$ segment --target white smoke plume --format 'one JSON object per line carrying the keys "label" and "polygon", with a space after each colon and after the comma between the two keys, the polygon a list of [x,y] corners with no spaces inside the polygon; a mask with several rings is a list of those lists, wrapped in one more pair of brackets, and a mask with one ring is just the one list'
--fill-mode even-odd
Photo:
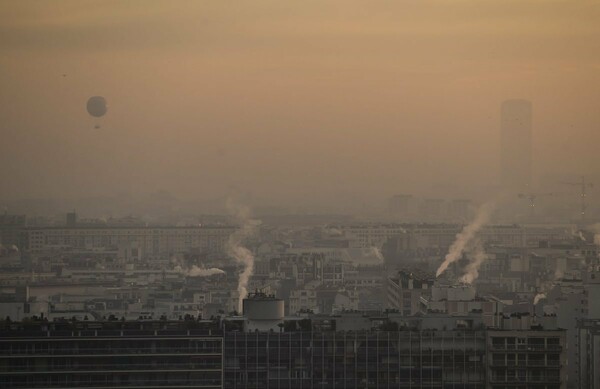
{"label": "white smoke plume", "polygon": [[0,251],[11,252],[19,253],[20,252],[19,248],[15,245],[14,244],[9,246],[3,246],[1,243],[0,246]]}
{"label": "white smoke plume", "polygon": [[558,280],[564,276],[564,272],[560,269],[557,267],[554,274],[554,280]]}
{"label": "white smoke plume", "polygon": [[446,271],[449,265],[459,260],[468,244],[474,239],[478,231],[489,222],[491,216],[496,206],[496,201],[490,201],[480,206],[474,219],[471,223],[464,227],[462,231],[457,236],[455,241],[450,247],[448,254],[446,255],[443,263],[441,264],[436,273],[436,277],[438,277]]}
{"label": "white smoke plume", "polygon": [[382,262],[385,260],[383,255],[382,254],[381,250],[377,247],[371,247],[370,249],[374,256]]}
{"label": "white smoke plume", "polygon": [[218,274],[225,274],[224,270],[217,268],[209,268],[199,267],[194,264],[191,268],[183,267],[178,265],[174,267],[175,271],[187,277],[206,277]]}
{"label": "white smoke plume", "polygon": [[329,228],[325,228],[324,232],[328,235],[331,236],[343,236],[343,232],[339,229],[334,227],[327,227]]}
{"label": "white smoke plume", "polygon": [[542,282],[537,289],[537,293],[534,299],[534,305],[538,304],[540,300],[547,298],[547,293],[552,290],[555,285],[556,281],[564,276],[564,272],[557,268],[554,273],[552,280],[546,280]]}
{"label": "white smoke plume", "polygon": [[460,281],[468,284],[472,284],[479,276],[479,269],[482,264],[488,257],[485,251],[482,243],[480,239],[476,239],[473,244],[473,248],[469,252],[470,261],[466,268],[466,273],[461,277]]}
{"label": "white smoke plume", "polygon": [[594,233],[594,235],[593,240],[596,245],[600,246],[600,223],[597,223],[590,226],[589,225],[589,230]]}
{"label": "white smoke plume", "polygon": [[203,266],[192,265],[190,268],[180,256],[175,255],[171,257],[171,262],[174,266],[174,271],[175,271],[187,277],[206,277],[218,274],[225,274],[225,272],[221,269],[213,267],[211,268],[206,268]]}
{"label": "white smoke plume", "polygon": [[[581,241],[586,242],[587,240],[581,230],[577,230],[573,227],[571,227],[570,232],[571,236],[576,237],[574,238],[579,238]],[[568,232],[568,230],[565,230],[565,232]]]}
{"label": "white smoke plume", "polygon": [[224,273],[226,272],[221,269],[213,267],[214,268],[202,268],[194,265],[193,267],[186,272],[186,275],[190,277],[206,277],[219,274],[226,274]]}
{"label": "white smoke plume", "polygon": [[538,303],[541,299],[545,299],[547,297],[545,293],[538,293],[534,298],[533,304],[535,305],[539,304]]}
{"label": "white smoke plume", "polygon": [[230,235],[227,246],[227,252],[240,264],[245,267],[239,277],[237,290],[239,294],[238,312],[242,313],[243,303],[243,299],[247,298],[248,292],[247,288],[250,279],[254,271],[254,255],[249,249],[243,246],[244,240],[254,235],[261,223],[259,220],[251,219],[251,213],[249,208],[236,203],[232,199],[228,199],[227,203],[227,207],[235,216],[241,224],[240,228]]}

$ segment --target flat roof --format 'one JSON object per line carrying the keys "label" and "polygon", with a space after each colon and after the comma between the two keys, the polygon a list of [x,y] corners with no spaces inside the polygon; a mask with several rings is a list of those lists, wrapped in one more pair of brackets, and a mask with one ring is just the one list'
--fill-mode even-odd
{"label": "flat roof", "polygon": [[210,225],[206,226],[117,226],[97,225],[99,226],[91,225],[83,225],[81,226],[57,226],[37,227],[35,226],[22,228],[25,230],[90,230],[97,229],[108,230],[112,229],[119,230],[131,229],[129,230],[138,229],[148,230],[161,229],[179,230],[194,229],[236,229],[240,226],[214,226]]}

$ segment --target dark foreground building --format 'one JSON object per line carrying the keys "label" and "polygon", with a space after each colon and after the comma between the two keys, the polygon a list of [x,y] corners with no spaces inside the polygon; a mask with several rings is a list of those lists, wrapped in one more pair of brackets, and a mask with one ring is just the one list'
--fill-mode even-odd
{"label": "dark foreground building", "polygon": [[579,369],[580,373],[579,380],[579,387],[587,389],[600,388],[600,319],[583,319],[577,321],[577,339],[579,360],[574,362],[579,363]]}
{"label": "dark foreground building", "polygon": [[229,388],[471,388],[485,388],[485,372],[486,342],[485,331],[369,331],[345,332],[227,333],[225,340],[225,386]]}
{"label": "dark foreground building", "polygon": [[123,322],[33,323],[29,324],[17,323],[3,324],[0,333],[0,388],[118,388],[141,387],[145,388],[182,387],[222,388],[223,338],[212,322],[180,321],[176,322]]}
{"label": "dark foreground building", "polygon": [[505,331],[487,330],[488,342],[488,388],[525,388],[558,389],[566,387],[566,345],[565,330],[549,330]]}
{"label": "dark foreground building", "polygon": [[[447,330],[400,328],[393,323],[382,321],[378,327],[349,331],[335,330],[334,320],[317,323],[304,319],[295,323],[286,322],[278,331],[259,331],[251,332],[215,321],[190,321],[92,322],[54,323],[41,322],[21,323],[0,322],[0,387],[5,388],[203,388],[307,388],[464,388],[525,388],[560,389],[565,387],[565,331],[542,329],[507,331],[486,329],[482,327]],[[221,326],[229,327],[221,333]]]}

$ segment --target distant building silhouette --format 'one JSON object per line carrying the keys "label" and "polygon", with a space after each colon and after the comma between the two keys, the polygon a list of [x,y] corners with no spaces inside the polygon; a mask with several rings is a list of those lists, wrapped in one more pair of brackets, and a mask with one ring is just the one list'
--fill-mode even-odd
{"label": "distant building silhouette", "polygon": [[73,227],[77,225],[77,223],[78,217],[76,212],[74,210],[73,212],[67,213],[66,216],[66,226],[71,227]]}
{"label": "distant building silhouette", "polygon": [[390,198],[388,202],[388,211],[392,217],[401,221],[408,221],[411,217],[413,213],[413,209],[415,201],[412,195],[404,194],[398,194]]}
{"label": "distant building silhouette", "polygon": [[467,220],[471,217],[471,213],[473,206],[472,201],[468,199],[453,199],[449,205],[449,210],[450,220],[454,222],[459,221],[463,221]]}
{"label": "distant building silhouette", "polygon": [[504,101],[501,106],[501,162],[502,184],[505,189],[517,191],[527,190],[531,186],[532,176],[532,105],[530,101],[517,99],[513,99]]}

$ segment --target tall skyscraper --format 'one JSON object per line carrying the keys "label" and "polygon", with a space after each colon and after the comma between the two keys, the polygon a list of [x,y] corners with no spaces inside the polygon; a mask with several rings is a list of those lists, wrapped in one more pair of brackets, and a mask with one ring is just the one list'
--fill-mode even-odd
{"label": "tall skyscraper", "polygon": [[532,179],[532,105],[530,101],[518,99],[511,99],[503,102],[501,106],[501,162],[502,184],[504,189],[516,191],[529,191]]}

